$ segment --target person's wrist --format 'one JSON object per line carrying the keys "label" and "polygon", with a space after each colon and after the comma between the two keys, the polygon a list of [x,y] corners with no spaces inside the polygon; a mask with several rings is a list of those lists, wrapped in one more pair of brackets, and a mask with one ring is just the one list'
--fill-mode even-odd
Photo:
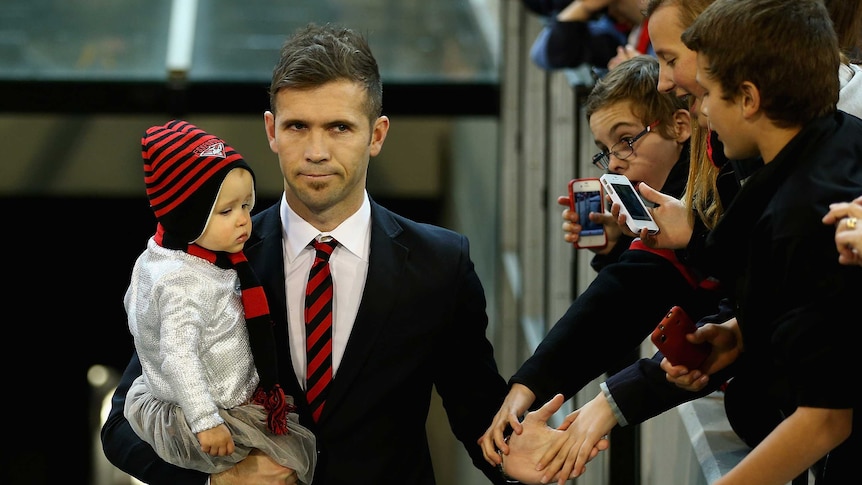
{"label": "person's wrist", "polygon": [[[500,463],[497,466],[497,468],[506,483],[513,484],[518,484],[522,482],[513,478],[508,475],[505,471],[505,465],[504,463],[505,459],[505,455],[499,448],[496,450],[501,459]],[[510,436],[506,436],[503,441],[508,444]]]}

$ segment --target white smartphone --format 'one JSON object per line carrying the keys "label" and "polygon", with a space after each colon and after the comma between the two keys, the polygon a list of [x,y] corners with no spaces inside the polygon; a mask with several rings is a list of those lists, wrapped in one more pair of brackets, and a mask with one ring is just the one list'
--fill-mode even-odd
{"label": "white smartphone", "polygon": [[570,210],[579,214],[579,222],[582,228],[577,242],[573,243],[576,248],[600,248],[606,246],[607,238],[603,225],[591,221],[588,216],[590,212],[604,213],[604,192],[599,178],[581,178],[571,180],[568,184],[569,202]]}
{"label": "white smartphone", "polygon": [[600,179],[606,193],[610,195],[613,201],[621,206],[621,210],[626,216],[626,224],[631,231],[636,234],[640,234],[641,230],[645,228],[652,234],[659,233],[659,228],[640,196],[628,178],[622,175],[616,174],[603,174]]}

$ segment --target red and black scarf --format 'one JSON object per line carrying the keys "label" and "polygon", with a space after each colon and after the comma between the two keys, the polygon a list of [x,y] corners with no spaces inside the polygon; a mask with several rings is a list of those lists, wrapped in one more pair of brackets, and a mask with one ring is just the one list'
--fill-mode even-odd
{"label": "red and black scarf", "polygon": [[165,232],[162,225],[158,224],[157,231],[154,237],[156,243],[165,248],[180,250],[203,259],[223,269],[234,268],[237,272],[241,289],[241,296],[253,359],[260,379],[259,385],[254,394],[253,401],[267,409],[267,427],[274,433],[280,435],[288,433],[287,422],[287,414],[296,410],[295,406],[287,401],[286,397],[278,382],[277,361],[273,326],[265,293],[254,272],[242,251],[235,253],[208,250],[196,244],[174,241],[170,234]]}

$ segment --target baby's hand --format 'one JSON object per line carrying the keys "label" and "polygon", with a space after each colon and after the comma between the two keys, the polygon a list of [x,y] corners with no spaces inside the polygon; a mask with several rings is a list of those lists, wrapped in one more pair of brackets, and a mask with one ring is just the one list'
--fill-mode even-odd
{"label": "baby's hand", "polygon": [[222,424],[213,428],[202,431],[196,434],[199,442],[200,442],[202,451],[212,456],[227,456],[233,453],[235,449],[233,440],[231,436],[230,432],[225,424]]}

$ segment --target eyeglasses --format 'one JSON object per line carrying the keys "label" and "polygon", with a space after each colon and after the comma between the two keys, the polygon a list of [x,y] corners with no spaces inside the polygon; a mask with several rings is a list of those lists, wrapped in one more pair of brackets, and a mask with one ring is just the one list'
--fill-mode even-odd
{"label": "eyeglasses", "polygon": [[613,145],[609,151],[603,151],[594,155],[592,159],[593,164],[602,171],[606,171],[609,169],[610,157],[612,155],[620,160],[625,160],[631,156],[634,152],[633,144],[641,138],[651,132],[659,123],[659,119],[648,125],[643,131],[631,138],[623,138]]}

